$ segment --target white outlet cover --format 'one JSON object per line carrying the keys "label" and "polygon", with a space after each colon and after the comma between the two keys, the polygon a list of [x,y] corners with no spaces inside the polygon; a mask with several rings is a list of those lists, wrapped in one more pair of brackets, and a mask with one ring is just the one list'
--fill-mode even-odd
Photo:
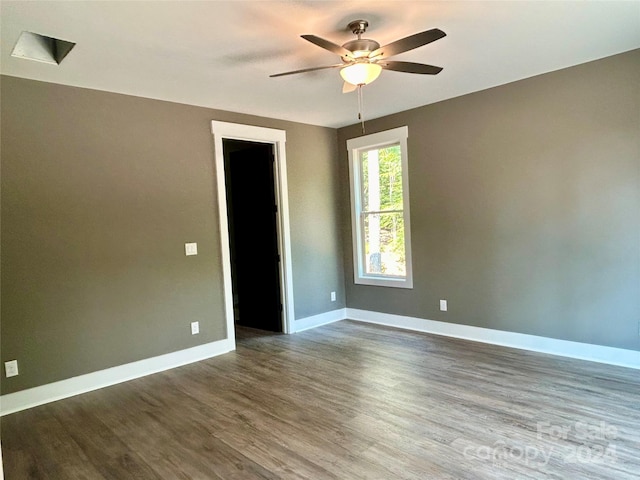
{"label": "white outlet cover", "polygon": [[191,322],[191,331],[192,335],[200,334],[199,333],[199,322]]}
{"label": "white outlet cover", "polygon": [[336,292],[332,291],[334,292],[331,292],[330,296],[331,302],[336,301]]}
{"label": "white outlet cover", "polygon": [[19,374],[17,360],[11,360],[13,361],[9,361],[5,362],[5,370],[6,376],[7,378],[11,377],[16,376]]}
{"label": "white outlet cover", "polygon": [[198,254],[197,247],[197,243],[185,243],[185,255],[188,256],[196,255]]}
{"label": "white outlet cover", "polygon": [[440,311],[447,311],[447,300],[440,300]]}

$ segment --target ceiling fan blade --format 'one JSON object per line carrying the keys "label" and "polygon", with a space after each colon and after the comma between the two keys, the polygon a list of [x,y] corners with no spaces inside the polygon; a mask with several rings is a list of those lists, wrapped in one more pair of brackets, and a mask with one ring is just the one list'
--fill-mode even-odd
{"label": "ceiling fan blade", "polygon": [[411,62],[395,61],[383,61],[377,62],[383,69],[409,73],[422,74],[435,75],[441,72],[444,68],[425,64]]}
{"label": "ceiling fan blade", "polygon": [[301,37],[306,40],[331,52],[341,56],[341,57],[354,58],[352,52],[341,46],[320,37],[313,35],[302,35]]}
{"label": "ceiling fan blade", "polygon": [[281,73],[270,75],[271,78],[289,75],[302,73],[314,71],[324,69],[328,69],[342,67],[346,65],[341,63],[342,64],[337,64],[326,66],[314,67],[298,70]]}
{"label": "ceiling fan blade", "polygon": [[354,85],[350,83],[346,82],[344,82],[343,86],[342,93],[349,93],[354,91],[357,89],[357,85]]}
{"label": "ceiling fan blade", "polygon": [[405,52],[427,44],[446,36],[446,33],[436,28],[430,30],[415,34],[401,39],[379,48],[369,54],[369,58],[373,58],[380,55],[382,59]]}

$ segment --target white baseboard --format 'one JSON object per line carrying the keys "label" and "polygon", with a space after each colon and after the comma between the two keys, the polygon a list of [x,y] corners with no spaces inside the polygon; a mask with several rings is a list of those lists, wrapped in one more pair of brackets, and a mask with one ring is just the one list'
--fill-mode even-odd
{"label": "white baseboard", "polygon": [[346,319],[346,308],[343,308],[304,318],[293,321],[293,333],[299,332],[331,323]]}
{"label": "white baseboard", "polygon": [[[640,369],[640,351],[589,344],[471,326],[349,308],[343,308],[294,321],[293,332],[299,332],[342,320],[347,319],[486,343],[591,361],[637,369]],[[126,364],[6,395],[0,396],[0,416],[6,415],[40,405],[166,370],[227,353],[235,349],[233,340],[226,339]]]}
{"label": "white baseboard", "polygon": [[585,360],[637,369],[640,369],[640,351],[631,350],[569,341],[518,333],[450,323],[397,315],[347,308],[346,318],[353,320],[405,329],[486,343]]}
{"label": "white baseboard", "polygon": [[47,403],[55,401],[141,377],[227,353],[235,349],[233,340],[226,339],[122,365],[17,392],[0,396],[0,416],[9,414]]}

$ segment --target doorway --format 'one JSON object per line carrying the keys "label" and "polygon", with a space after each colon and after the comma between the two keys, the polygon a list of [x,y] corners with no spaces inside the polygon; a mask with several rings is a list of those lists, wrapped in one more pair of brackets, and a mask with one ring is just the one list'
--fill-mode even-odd
{"label": "doorway", "polygon": [[270,144],[223,138],[223,144],[226,190],[234,317],[234,324],[274,332],[283,332],[282,317],[283,306],[281,297],[280,260],[277,221],[278,206],[276,198],[274,145]]}
{"label": "doorway", "polygon": [[213,136],[217,192],[217,198],[224,300],[224,313],[226,325],[226,336],[231,345],[231,349],[235,349],[235,332],[233,292],[227,204],[227,192],[223,140],[239,140],[255,143],[270,144],[275,157],[273,164],[275,195],[278,207],[277,217],[277,238],[280,256],[279,269],[281,300],[283,307],[281,324],[283,333],[293,333],[295,324],[291,244],[289,218],[286,154],[286,132],[282,130],[225,122],[211,121],[211,129]]}

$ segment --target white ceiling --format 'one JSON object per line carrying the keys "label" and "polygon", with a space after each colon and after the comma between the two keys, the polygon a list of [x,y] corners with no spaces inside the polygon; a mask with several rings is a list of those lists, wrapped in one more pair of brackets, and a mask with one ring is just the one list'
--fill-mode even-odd
{"label": "white ceiling", "polygon": [[[338,62],[338,57],[298,37],[302,34],[314,34],[340,44],[355,37],[345,27],[352,19],[367,19],[371,26],[364,36],[385,44],[405,36],[436,27],[448,33],[444,39],[392,58],[441,66],[445,69],[436,77],[384,71],[378,80],[364,88],[364,118],[373,118],[571,66],[640,47],[640,1],[381,1],[1,1],[1,74],[139,96],[332,127],[357,123],[357,94],[341,94],[342,83],[337,69],[269,79],[275,73]],[[60,67],[11,57],[10,53],[21,31],[29,31],[78,43]]]}

